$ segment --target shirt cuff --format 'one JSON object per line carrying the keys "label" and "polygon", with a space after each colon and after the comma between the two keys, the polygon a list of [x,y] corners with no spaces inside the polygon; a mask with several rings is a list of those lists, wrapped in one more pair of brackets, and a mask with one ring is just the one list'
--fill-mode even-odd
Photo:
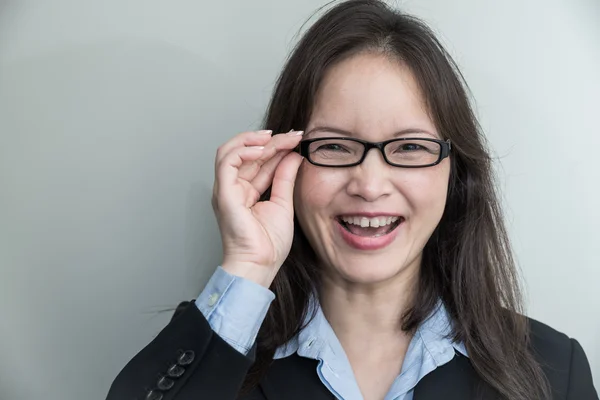
{"label": "shirt cuff", "polygon": [[228,273],[219,266],[208,282],[204,289],[197,299],[195,304],[207,320],[213,331],[242,354],[246,355],[256,340],[257,334],[266,316],[269,306],[275,297],[274,293],[260,285],[249,280]]}

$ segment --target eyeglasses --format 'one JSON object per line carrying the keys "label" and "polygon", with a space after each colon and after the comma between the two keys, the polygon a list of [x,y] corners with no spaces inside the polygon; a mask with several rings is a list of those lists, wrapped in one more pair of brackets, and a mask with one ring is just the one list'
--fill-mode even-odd
{"label": "eyeglasses", "polygon": [[307,139],[300,142],[296,150],[312,164],[327,167],[348,167],[358,165],[363,162],[368,151],[373,148],[379,149],[383,155],[385,161],[392,166],[408,168],[419,168],[433,166],[439,164],[444,158],[448,157],[451,149],[451,143],[449,139],[445,141],[436,139],[422,138],[399,138],[375,143],[353,138],[337,137],[326,137],[324,138]]}

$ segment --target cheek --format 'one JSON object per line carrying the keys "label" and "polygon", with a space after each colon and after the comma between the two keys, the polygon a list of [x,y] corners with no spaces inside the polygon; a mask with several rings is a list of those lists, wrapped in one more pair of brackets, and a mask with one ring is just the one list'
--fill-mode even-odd
{"label": "cheek", "polygon": [[327,214],[327,208],[342,189],[344,181],[340,174],[333,170],[329,171],[306,163],[301,166],[296,179],[294,191],[294,205],[298,218],[305,220],[315,216]]}
{"label": "cheek", "polygon": [[444,210],[446,202],[449,176],[449,171],[444,168],[435,169],[434,167],[429,170],[422,169],[419,174],[412,175],[399,184],[402,192],[410,204],[412,211],[416,214],[431,220],[439,221]]}

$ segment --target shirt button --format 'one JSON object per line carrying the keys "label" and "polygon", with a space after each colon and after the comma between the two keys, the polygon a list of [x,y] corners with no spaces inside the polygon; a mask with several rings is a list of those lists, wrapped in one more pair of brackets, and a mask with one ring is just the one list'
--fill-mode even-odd
{"label": "shirt button", "polygon": [[215,305],[219,298],[219,295],[215,293],[213,294],[211,294],[208,299],[208,305],[211,307]]}

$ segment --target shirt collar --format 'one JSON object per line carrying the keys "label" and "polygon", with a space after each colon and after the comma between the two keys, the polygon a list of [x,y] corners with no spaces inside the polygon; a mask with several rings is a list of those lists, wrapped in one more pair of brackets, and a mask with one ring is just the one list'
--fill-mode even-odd
{"label": "shirt collar", "polygon": [[[332,352],[335,356],[346,357],[342,347],[333,330],[323,313],[318,301],[313,297],[309,301],[309,310],[316,308],[313,319],[308,320],[314,313],[308,312],[305,321],[305,327],[294,337],[284,345],[277,349],[274,358],[277,359],[287,357],[297,352],[301,356],[317,360],[322,358],[323,352]],[[407,355],[416,347],[417,342],[421,342],[439,366],[445,363],[440,359],[440,354],[446,354],[449,346],[463,355],[469,357],[465,345],[461,342],[453,342],[451,338],[452,328],[449,314],[440,299],[428,318],[420,324],[408,348]]]}

